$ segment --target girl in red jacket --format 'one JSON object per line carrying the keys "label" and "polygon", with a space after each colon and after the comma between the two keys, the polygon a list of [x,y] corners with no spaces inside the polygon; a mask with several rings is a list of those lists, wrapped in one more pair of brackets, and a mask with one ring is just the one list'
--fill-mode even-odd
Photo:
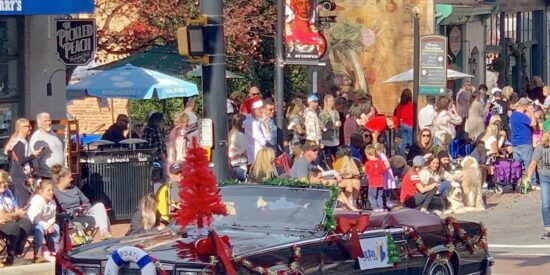
{"label": "girl in red jacket", "polygon": [[376,153],[376,148],[372,145],[370,145],[365,148],[365,154],[367,158],[367,162],[365,164],[365,173],[367,174],[368,182],[368,198],[374,212],[380,212],[384,211],[383,200],[384,174],[386,169],[384,162],[380,159]]}

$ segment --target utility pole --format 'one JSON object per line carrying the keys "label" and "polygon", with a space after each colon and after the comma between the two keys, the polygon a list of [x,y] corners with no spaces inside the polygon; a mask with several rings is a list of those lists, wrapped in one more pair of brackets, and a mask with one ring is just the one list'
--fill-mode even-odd
{"label": "utility pole", "polygon": [[275,67],[274,84],[275,90],[276,112],[276,123],[279,128],[284,129],[284,115],[283,111],[284,93],[284,63],[283,50],[284,12],[284,0],[277,0],[277,17],[275,41]]}
{"label": "utility pole", "polygon": [[418,106],[418,102],[420,87],[419,83],[420,77],[420,41],[419,18],[419,11],[418,7],[414,7],[412,11],[413,13],[413,25],[414,33],[413,32],[414,39],[414,47],[413,70],[413,130],[413,137],[418,134],[418,117],[417,112]]}
{"label": "utility pole", "polygon": [[226,104],[227,94],[224,40],[223,15],[223,7],[222,0],[201,0],[200,3],[201,10],[203,15],[207,16],[208,20],[207,26],[204,29],[204,49],[205,53],[209,58],[209,63],[202,66],[202,86],[204,98],[204,115],[212,119],[214,131],[214,142],[212,154],[212,163],[214,163],[214,172],[218,180],[224,180],[229,178],[228,150],[227,141],[228,132],[227,117],[227,108]]}

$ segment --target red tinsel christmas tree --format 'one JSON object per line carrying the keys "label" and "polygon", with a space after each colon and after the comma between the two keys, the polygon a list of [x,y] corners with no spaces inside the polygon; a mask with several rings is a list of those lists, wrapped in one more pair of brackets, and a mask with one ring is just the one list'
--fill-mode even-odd
{"label": "red tinsel christmas tree", "polygon": [[216,184],[217,180],[213,172],[208,168],[209,162],[206,156],[206,150],[198,146],[194,140],[192,147],[187,149],[187,155],[182,170],[182,179],[179,186],[180,207],[175,218],[178,225],[183,229],[190,224],[196,224],[198,228],[202,228],[211,224],[213,215],[227,215],[227,211],[226,206],[222,202],[219,190]]}

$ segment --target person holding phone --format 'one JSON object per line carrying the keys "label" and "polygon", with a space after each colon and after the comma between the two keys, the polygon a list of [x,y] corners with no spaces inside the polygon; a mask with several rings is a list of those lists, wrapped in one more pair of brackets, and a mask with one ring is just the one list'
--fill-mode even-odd
{"label": "person holding phone", "polygon": [[26,205],[32,192],[32,181],[34,174],[32,163],[34,160],[42,154],[44,147],[39,147],[36,151],[32,151],[27,140],[32,130],[32,127],[29,120],[25,118],[19,118],[15,124],[15,130],[14,132],[6,144],[3,152],[11,159],[10,171],[10,175],[13,184],[12,189],[17,200],[18,205],[22,206],[22,207]]}

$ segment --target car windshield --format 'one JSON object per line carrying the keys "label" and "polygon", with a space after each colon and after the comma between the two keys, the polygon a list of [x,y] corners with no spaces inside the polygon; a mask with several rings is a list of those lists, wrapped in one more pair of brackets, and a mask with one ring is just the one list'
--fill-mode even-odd
{"label": "car windshield", "polygon": [[330,190],[322,189],[313,189],[295,188],[275,186],[249,185],[236,185],[221,187],[221,194],[228,210],[228,216],[216,216],[213,226],[259,227],[264,228],[291,230],[306,230],[313,231],[318,229],[318,225],[322,223],[325,215],[324,206],[325,201],[329,199],[330,195]]}

